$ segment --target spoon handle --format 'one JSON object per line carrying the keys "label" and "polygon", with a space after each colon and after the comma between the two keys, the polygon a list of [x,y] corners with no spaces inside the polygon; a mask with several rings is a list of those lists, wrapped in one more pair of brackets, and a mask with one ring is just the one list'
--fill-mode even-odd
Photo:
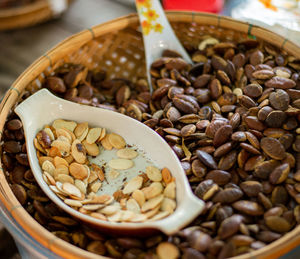
{"label": "spoon handle", "polygon": [[176,36],[167,19],[164,12],[159,0],[136,0],[136,5],[142,29],[144,42],[146,63],[148,76],[148,80],[151,88],[150,72],[149,74],[151,63],[160,57],[164,49],[168,49],[173,50],[179,53],[188,63],[192,63],[192,61],[187,53]]}

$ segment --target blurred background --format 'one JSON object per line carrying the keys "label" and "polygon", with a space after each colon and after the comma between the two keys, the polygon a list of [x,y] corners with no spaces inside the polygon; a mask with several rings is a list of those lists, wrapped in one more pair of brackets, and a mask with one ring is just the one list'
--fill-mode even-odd
{"label": "blurred background", "polygon": [[[2,97],[19,75],[35,60],[68,36],[90,27],[130,13],[136,12],[134,0],[0,0],[0,97]],[[163,0],[162,3],[166,10],[185,10],[211,12],[229,16],[263,26],[278,33],[300,45],[300,12],[298,0],[176,0]],[[0,223],[0,258],[20,258],[16,248],[12,239]],[[283,258],[300,258],[299,252],[295,250]]]}

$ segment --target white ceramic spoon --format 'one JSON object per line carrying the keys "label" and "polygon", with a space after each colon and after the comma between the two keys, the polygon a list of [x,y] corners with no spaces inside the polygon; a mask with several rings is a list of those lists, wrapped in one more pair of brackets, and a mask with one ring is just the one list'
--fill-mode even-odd
{"label": "white ceramic spoon", "polygon": [[[196,216],[200,214],[204,207],[204,202],[196,197],[192,192],[184,172],[178,159],[167,143],[156,133],[148,127],[134,119],[116,112],[89,106],[79,104],[64,100],[53,95],[46,89],[42,89],[37,92],[28,98],[15,108],[15,111],[22,121],[25,134],[28,156],[31,168],[35,178],[38,183],[47,196],[61,208],[73,216],[101,230],[106,230],[111,233],[122,234],[146,234],[155,230],[159,230],[167,234],[173,234],[193,220]],[[42,177],[42,170],[39,164],[35,148],[33,142],[38,131],[42,129],[45,125],[50,124],[57,119],[61,119],[70,120],[78,122],[87,122],[93,126],[103,127],[124,137],[127,143],[135,146],[144,151],[147,157],[151,159],[158,168],[167,167],[176,179],[176,191],[177,207],[174,213],[164,219],[152,222],[136,223],[117,223],[102,221],[80,213],[67,205],[52,191]]]}
{"label": "white ceramic spoon", "polygon": [[174,50],[182,56],[184,60],[191,64],[193,63],[190,57],[176,36],[167,19],[159,1],[160,0],[145,0],[147,1],[136,0],[136,7],[138,12],[140,23],[142,28],[144,45],[147,74],[148,81],[151,93],[153,89],[151,81],[150,70],[151,64],[162,55],[162,51],[166,49]]}

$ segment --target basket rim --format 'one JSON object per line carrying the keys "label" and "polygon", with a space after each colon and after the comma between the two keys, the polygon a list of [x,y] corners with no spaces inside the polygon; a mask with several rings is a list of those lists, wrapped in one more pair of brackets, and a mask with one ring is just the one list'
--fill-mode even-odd
{"label": "basket rim", "polygon": [[[130,14],[125,16],[97,25],[73,35],[67,38],[55,46],[34,62],[16,79],[12,86],[7,92],[0,104],[0,138],[2,138],[2,130],[9,111],[19,97],[21,91],[43,71],[64,55],[78,49],[88,42],[97,37],[112,31],[112,29],[119,30],[126,28],[130,25],[138,23],[138,19],[137,14]],[[36,240],[55,253],[63,257],[72,255],[75,258],[95,258],[96,255],[57,238],[33,219],[20,204],[13,194],[5,177],[3,169],[0,169],[0,187],[6,191],[5,193],[0,192],[0,199],[19,224]],[[250,35],[255,36],[284,50],[300,59],[300,47],[283,37],[267,29],[241,21],[227,17],[206,13],[182,11],[171,11],[166,13],[170,22],[194,22],[205,25],[210,25],[230,29]],[[234,257],[236,259],[257,258],[271,258],[278,257],[286,253],[300,244],[300,226],[297,227],[283,236],[283,237],[260,249],[249,253]],[[290,244],[282,249],[280,246],[285,243]],[[24,212],[27,217],[24,222]]]}
{"label": "basket rim", "polygon": [[9,17],[18,16],[26,14],[37,11],[44,8],[48,8],[49,6],[49,4],[47,0],[39,0],[39,1],[28,4],[24,6],[20,6],[9,8],[4,9],[0,10],[0,19]]}

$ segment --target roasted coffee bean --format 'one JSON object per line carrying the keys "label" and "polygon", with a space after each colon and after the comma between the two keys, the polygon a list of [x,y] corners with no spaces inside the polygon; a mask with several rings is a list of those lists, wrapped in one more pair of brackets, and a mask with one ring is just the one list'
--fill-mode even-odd
{"label": "roasted coffee bean", "polygon": [[270,112],[274,111],[273,110],[270,106],[265,106],[261,108],[258,112],[257,116],[260,121],[265,121]]}
{"label": "roasted coffee bean", "polygon": [[195,249],[200,252],[204,252],[208,249],[212,242],[212,240],[210,236],[203,232],[196,230],[195,229],[188,237],[188,239],[187,239],[191,248]]}
{"label": "roasted coffee bean", "polygon": [[254,79],[259,79],[263,80],[272,78],[274,76],[274,72],[272,70],[264,69],[262,70],[255,71],[252,73],[252,77],[256,78]]}
{"label": "roasted coffee bean", "polygon": [[282,186],[276,186],[273,190],[271,196],[271,200],[272,204],[276,205],[277,204],[283,204],[283,205],[287,203],[288,198],[288,194],[286,189]]}
{"label": "roasted coffee bean", "polygon": [[221,127],[216,131],[216,132],[214,136],[213,143],[214,146],[217,147],[223,144],[229,139],[232,134],[232,126],[230,125],[225,125]]}
{"label": "roasted coffee bean", "polygon": [[253,52],[250,56],[250,64],[254,65],[253,66],[263,63],[264,58],[264,54],[259,50],[257,50]]}
{"label": "roasted coffee bean", "polygon": [[285,150],[284,147],[277,139],[269,137],[265,137],[261,139],[260,144],[262,149],[267,155],[276,160],[281,160],[285,158],[286,156]]}
{"label": "roasted coffee bean", "polygon": [[287,178],[290,171],[290,167],[288,163],[284,163],[274,169],[270,175],[269,178],[271,184],[279,184],[285,181]]}
{"label": "roasted coffee bean", "polygon": [[247,116],[245,119],[245,121],[247,125],[250,129],[259,130],[257,131],[262,131],[264,130],[266,126],[260,121],[258,119],[256,116]]}
{"label": "roasted coffee bean", "polygon": [[[217,184],[221,186],[226,184],[229,183],[229,182],[231,178],[231,174],[225,171],[219,170],[212,170],[206,175],[206,179],[211,179]],[[197,161],[196,159],[195,161]]]}
{"label": "roasted coffee bean", "polygon": [[252,216],[258,216],[263,214],[264,212],[263,208],[258,204],[258,203],[246,200],[239,200],[241,201],[237,201],[232,204],[233,208],[244,214]]}
{"label": "roasted coffee bean", "polygon": [[263,188],[261,184],[257,181],[246,181],[242,183],[241,183],[240,187],[247,196],[252,197],[256,197],[261,191],[262,193]]}
{"label": "roasted coffee bean", "polygon": [[6,126],[8,130],[12,130],[13,131],[18,130],[22,128],[22,122],[18,119],[13,119],[9,121],[6,124]]}
{"label": "roasted coffee bean", "polygon": [[3,144],[3,146],[4,150],[8,153],[12,153],[13,154],[21,152],[21,144],[19,142],[13,141],[8,141]]}
{"label": "roasted coffee bean", "polygon": [[285,112],[279,110],[275,110],[275,111],[270,112],[267,117],[265,121],[268,127],[275,128],[280,128],[286,119],[287,116],[286,116]]}
{"label": "roasted coffee bean", "polygon": [[279,89],[288,89],[293,88],[297,85],[296,84],[293,80],[286,78],[276,76],[265,82],[265,86],[268,87]]}
{"label": "roasted coffee bean", "polygon": [[205,175],[207,171],[207,170],[203,163],[202,163],[197,159],[193,161],[191,165],[191,168],[194,175],[200,178],[203,178]]}
{"label": "roasted coffee bean", "polygon": [[196,187],[195,191],[195,195],[200,198],[204,200],[208,200],[218,191],[218,187],[211,179],[203,181]]}
{"label": "roasted coffee bean", "polygon": [[246,143],[241,143],[240,146],[248,152],[255,155],[259,155],[262,153],[257,149],[253,147],[253,146]]}
{"label": "roasted coffee bean", "polygon": [[23,186],[18,184],[13,184],[11,187],[12,191],[22,206],[23,205],[25,204],[27,199],[27,195],[25,190]]}
{"label": "roasted coffee bean", "polygon": [[244,94],[252,98],[255,98],[261,96],[262,92],[263,92],[263,88],[260,85],[256,84],[250,84],[246,86],[243,90]]}
{"label": "roasted coffee bean", "polygon": [[262,231],[256,235],[257,239],[263,242],[268,243],[272,242],[280,238],[281,236],[280,234],[270,231]]}
{"label": "roasted coffee bean", "polygon": [[46,81],[46,87],[53,91],[53,92],[61,94],[66,92],[66,87],[63,80],[61,78],[57,77],[48,77]]}
{"label": "roasted coffee bean", "polygon": [[227,188],[223,190],[220,190],[213,198],[213,202],[219,203],[217,202],[219,202],[223,204],[232,203],[238,200],[243,196],[243,192],[238,188]]}
{"label": "roasted coffee bean", "polygon": [[256,107],[256,105],[255,101],[251,98],[245,95],[243,95],[239,97],[239,102],[243,107],[248,108],[248,109],[252,107]]}
{"label": "roasted coffee bean", "polygon": [[198,103],[197,102],[192,96],[184,95],[176,95],[172,100],[174,105],[182,112],[186,113],[187,114],[193,113],[197,113],[200,108]]}
{"label": "roasted coffee bean", "polygon": [[217,148],[214,153],[214,157],[218,158],[223,156],[233,149],[234,147],[234,146],[233,142],[228,142],[224,144]]}
{"label": "roasted coffee bean", "polygon": [[208,167],[213,169],[217,169],[217,166],[216,162],[213,157],[209,154],[203,151],[199,150],[198,151],[197,149],[196,154],[198,158],[202,163]]}
{"label": "roasted coffee bean", "polygon": [[218,234],[221,239],[225,239],[231,236],[232,236],[238,232],[240,225],[243,221],[243,217],[240,215],[234,215],[224,220],[221,224],[218,231]]}
{"label": "roasted coffee bean", "polygon": [[209,85],[210,95],[213,98],[211,99],[216,99],[221,96],[222,92],[222,87],[220,81],[217,79],[213,79],[210,83]]}
{"label": "roasted coffee bean", "polygon": [[278,216],[269,216],[265,218],[265,222],[269,229],[273,231],[278,233],[282,233],[286,232],[290,230],[291,226],[289,222],[283,218]]}
{"label": "roasted coffee bean", "polygon": [[[244,170],[247,171],[253,171],[263,160],[264,162],[264,157],[259,155],[257,156],[253,156],[247,160],[244,166]],[[247,152],[247,154],[250,154],[250,152]]]}
{"label": "roasted coffee bean", "polygon": [[207,103],[211,100],[211,94],[209,89],[205,89],[205,88],[203,89],[196,89],[194,93],[194,95],[197,99],[197,100],[200,104],[204,104]]}
{"label": "roasted coffee bean", "polygon": [[174,107],[170,107],[166,113],[167,118],[172,122],[176,122],[181,116],[180,112]]}
{"label": "roasted coffee bean", "polygon": [[195,79],[193,86],[196,88],[202,88],[206,86],[209,82],[210,81],[212,76],[209,74],[203,74],[199,76]]}
{"label": "roasted coffee bean", "polygon": [[269,95],[269,99],[271,104],[274,109],[285,111],[288,108],[290,99],[288,94],[284,90],[280,89],[275,92],[273,92]]}
{"label": "roasted coffee bean", "polygon": [[214,55],[211,60],[211,63],[213,67],[215,70],[219,70],[226,71],[227,63],[222,57]]}
{"label": "roasted coffee bean", "polygon": [[221,158],[218,165],[218,169],[223,170],[228,170],[233,166],[236,161],[237,157],[237,153],[236,150],[232,150]]}
{"label": "roasted coffee bean", "polygon": [[231,81],[226,72],[222,71],[223,70],[218,70],[216,74],[217,78],[221,81],[221,83],[228,86],[231,85]]}

